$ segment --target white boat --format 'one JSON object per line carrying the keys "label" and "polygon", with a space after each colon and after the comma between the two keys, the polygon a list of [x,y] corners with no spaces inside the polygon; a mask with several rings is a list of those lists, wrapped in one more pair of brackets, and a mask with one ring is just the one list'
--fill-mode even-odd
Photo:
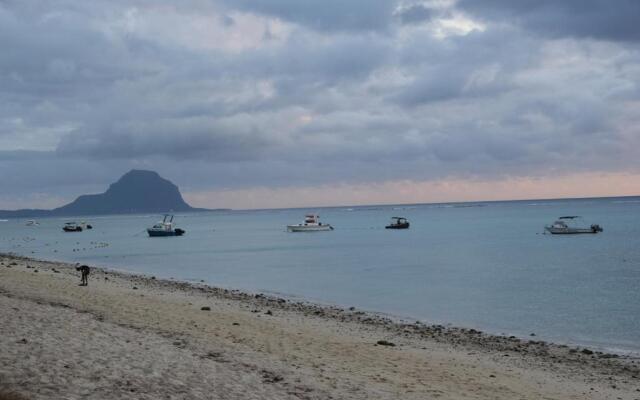
{"label": "white boat", "polygon": [[164,216],[163,220],[155,224],[150,228],[147,229],[148,235],[151,237],[158,237],[177,236],[181,236],[186,232],[183,230],[178,228],[174,228],[173,224],[173,220],[174,216],[168,214]]}
{"label": "white boat", "polygon": [[37,221],[33,220],[28,220],[25,225],[28,226],[37,226],[40,224]]}
{"label": "white boat", "polygon": [[296,225],[287,225],[287,230],[290,232],[305,232],[326,231],[333,230],[333,227],[329,224],[324,224],[321,222],[319,222],[319,215],[313,214],[306,214],[305,218],[303,223]]}
{"label": "white boat", "polygon": [[604,229],[597,224],[593,224],[588,227],[583,227],[575,226],[574,221],[580,219],[580,216],[564,216],[559,218],[551,225],[545,226],[545,230],[552,234],[593,234],[604,231],[602,230]]}

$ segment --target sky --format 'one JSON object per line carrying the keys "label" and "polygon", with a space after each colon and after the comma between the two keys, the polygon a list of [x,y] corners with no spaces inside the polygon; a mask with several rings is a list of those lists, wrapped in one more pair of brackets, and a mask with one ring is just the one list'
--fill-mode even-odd
{"label": "sky", "polygon": [[640,7],[640,0],[427,0],[91,0],[0,0],[0,209],[57,207],[84,193],[99,193],[131,168],[155,170],[178,185],[191,205],[212,208],[257,208],[627,195],[640,195]]}

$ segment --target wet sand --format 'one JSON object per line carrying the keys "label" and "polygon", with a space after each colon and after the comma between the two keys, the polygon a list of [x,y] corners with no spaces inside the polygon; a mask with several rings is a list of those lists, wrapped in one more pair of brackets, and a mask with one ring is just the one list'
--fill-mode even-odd
{"label": "wet sand", "polygon": [[70,264],[0,255],[0,390],[17,392],[33,399],[399,399],[640,399],[640,360],[536,341],[489,335],[472,330],[397,321],[366,312],[291,301],[284,299],[93,268],[88,287],[78,286],[80,276]]}

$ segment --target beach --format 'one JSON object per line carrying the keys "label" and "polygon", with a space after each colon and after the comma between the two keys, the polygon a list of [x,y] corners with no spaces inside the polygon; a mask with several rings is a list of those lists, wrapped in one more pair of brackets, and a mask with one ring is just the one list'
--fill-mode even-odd
{"label": "beach", "polygon": [[0,390],[22,394],[28,399],[77,398],[104,399],[418,399],[640,399],[640,361],[630,356],[614,355],[536,341],[488,335],[474,330],[401,321],[354,309],[325,306],[219,288],[97,268],[92,269],[87,287],[79,286],[79,274],[70,264],[3,255],[0,259],[0,385]]}

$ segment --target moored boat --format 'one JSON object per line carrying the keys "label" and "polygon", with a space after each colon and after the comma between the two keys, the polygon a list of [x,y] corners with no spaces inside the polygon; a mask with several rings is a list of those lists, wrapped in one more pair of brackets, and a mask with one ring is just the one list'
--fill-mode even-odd
{"label": "moored boat", "polygon": [[603,229],[600,225],[596,224],[592,224],[588,227],[584,227],[576,226],[573,222],[581,218],[580,216],[564,216],[559,218],[551,225],[545,226],[545,230],[552,234],[593,234],[598,233],[603,231]]}
{"label": "moored boat", "polygon": [[287,230],[290,232],[304,232],[327,231],[335,229],[329,224],[324,224],[319,221],[319,215],[313,214],[306,214],[305,218],[303,223],[296,225],[287,225]]}
{"label": "moored boat", "polygon": [[29,220],[24,224],[27,226],[37,226],[40,224],[37,221],[33,220]]}
{"label": "moored boat", "polygon": [[165,214],[163,220],[159,222],[147,229],[148,235],[151,237],[157,237],[180,236],[186,232],[182,229],[178,228],[174,228],[173,221],[174,215]]}
{"label": "moored boat", "polygon": [[83,230],[82,226],[78,224],[75,222],[68,222],[62,227],[63,231],[68,232],[82,232]]}
{"label": "moored boat", "polygon": [[410,224],[406,218],[402,217],[393,217],[391,218],[391,222],[389,225],[385,226],[385,229],[408,229],[410,226]]}

